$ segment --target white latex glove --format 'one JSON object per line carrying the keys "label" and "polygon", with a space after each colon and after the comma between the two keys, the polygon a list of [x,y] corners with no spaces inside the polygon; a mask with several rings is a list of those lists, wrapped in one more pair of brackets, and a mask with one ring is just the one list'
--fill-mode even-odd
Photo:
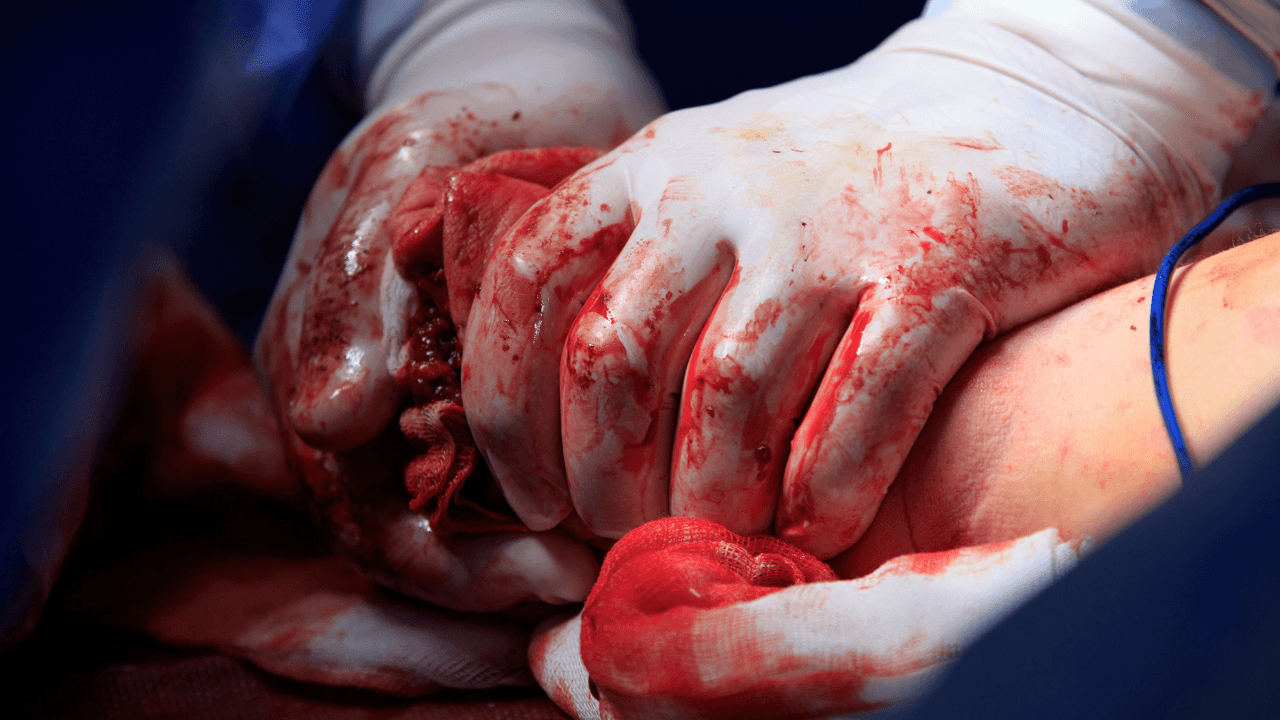
{"label": "white latex glove", "polygon": [[[1148,327],[1153,275],[1103,292],[982,345],[948,385],[864,536],[854,547],[829,562],[843,578],[863,575],[901,554],[999,542],[1053,526],[1065,537],[1104,541],[1179,490],[1182,481],[1152,385]],[[1171,394],[1194,465],[1205,467],[1280,403],[1280,289],[1273,281],[1280,269],[1280,234],[1274,234],[1177,269],[1172,280],[1164,344]]]}
{"label": "white latex glove", "polygon": [[435,5],[394,44],[370,80],[369,114],[334,153],[312,192],[255,347],[255,359],[280,415],[293,471],[301,475],[314,512],[339,549],[380,582],[418,598],[456,609],[487,611],[534,599],[558,603],[583,599],[598,566],[590,550],[562,533],[495,532],[442,539],[424,516],[410,511],[401,473],[412,455],[393,422],[410,394],[396,380],[396,372],[408,359],[402,349],[424,316],[418,290],[395,270],[387,221],[404,191],[425,167],[456,167],[502,149],[556,145],[611,147],[657,113],[657,96],[620,30],[590,0],[521,0],[513,2],[448,2]]}
{"label": "white latex glove", "polygon": [[[60,580],[59,604],[81,618],[148,635],[169,644],[213,648],[294,680],[370,689],[406,696],[424,695],[442,687],[469,688],[533,684],[525,659],[530,628],[512,618],[465,615],[390,595],[345,560],[329,553],[298,508],[302,499],[290,477],[276,417],[245,349],[172,259],[151,255],[134,272],[138,290],[132,379],[122,417],[95,472],[91,515],[79,538],[79,559]],[[496,569],[483,573],[480,581],[503,575]]]}
{"label": "white latex glove", "polygon": [[1151,271],[1165,249],[1213,204],[1231,155],[1262,113],[1261,97],[1244,89],[1141,18],[1105,0],[961,1],[941,16],[913,22],[850,67],[666,116],[559,187],[498,244],[470,315],[462,392],[476,439],[516,513],[532,528],[551,527],[574,507],[593,531],[611,538],[667,513],[712,519],[744,534],[770,530],[825,559],[859,539],[930,411],[938,392],[980,341],[1098,290]]}
{"label": "white latex glove", "polygon": [[577,718],[801,718],[870,709],[919,695],[973,639],[1075,564],[1078,549],[1050,529],[1010,542],[895,558],[870,575],[856,580],[833,581],[835,576],[807,577],[793,570],[805,562],[772,538],[741,538],[709,522],[674,518],[649,524],[620,540],[606,560],[600,580],[580,615],[549,620],[536,631],[529,656],[535,677],[560,707]]}
{"label": "white latex glove", "polygon": [[[580,624],[550,623],[537,634],[530,651],[536,676],[561,706],[579,718],[599,715],[588,681],[588,669],[606,706],[622,717],[800,715],[855,710],[879,701],[911,698],[984,628],[1070,563],[1076,549],[1108,538],[1178,490],[1181,481],[1151,386],[1146,328],[1153,277],[1146,277],[1096,295],[983,345],[948,385],[866,534],[853,548],[830,561],[836,576],[858,580],[793,587],[761,599],[788,581],[823,579],[810,562],[771,538],[741,539],[696,520],[668,519],[643,526],[615,545]],[[1280,290],[1273,281],[1280,266],[1280,233],[1180,268],[1174,277],[1166,345],[1171,387],[1196,464],[1210,462],[1280,401],[1280,369],[1274,349],[1280,342]]]}

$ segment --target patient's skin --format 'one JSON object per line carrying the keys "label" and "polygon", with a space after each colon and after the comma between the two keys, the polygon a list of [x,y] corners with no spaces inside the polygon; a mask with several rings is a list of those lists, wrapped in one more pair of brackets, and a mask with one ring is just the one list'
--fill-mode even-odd
{"label": "patient's skin", "polygon": [[[980,347],[947,387],[870,528],[856,546],[830,562],[842,577],[859,577],[896,555],[1008,540],[1054,526],[1068,538],[1104,540],[1180,488],[1177,466],[1156,402],[1150,365],[1149,320],[1152,276],[1101,293]],[[1166,347],[1172,397],[1195,467],[1204,467],[1280,400],[1280,238],[1279,232],[1179,269],[1171,285]]]}

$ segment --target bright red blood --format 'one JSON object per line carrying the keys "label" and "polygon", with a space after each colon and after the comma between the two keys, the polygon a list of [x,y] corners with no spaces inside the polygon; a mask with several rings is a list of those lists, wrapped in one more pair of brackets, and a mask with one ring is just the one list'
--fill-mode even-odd
{"label": "bright red blood", "polygon": [[[484,157],[461,169],[429,166],[408,186],[388,220],[388,229],[392,240],[394,261],[401,274],[413,282],[444,267],[442,224],[450,179],[459,172],[495,175],[536,185],[549,189],[583,165],[600,156],[601,152],[593,148],[545,148],[532,150],[506,150]],[[502,213],[505,207],[502,198],[492,198],[483,206],[491,211]],[[483,262],[483,256],[471,260]],[[527,206],[514,215],[520,215]]]}
{"label": "bright red blood", "polygon": [[[675,443],[672,472],[694,480],[677,486],[673,495],[673,512],[714,518],[742,531],[763,532],[773,524],[778,490],[789,455],[792,435],[816,384],[840,335],[837,330],[852,313],[828,284],[796,290],[789,286],[782,297],[762,301],[746,321],[726,326],[716,321],[709,323],[692,356],[684,386],[684,401]],[[787,353],[788,364],[768,363],[748,369],[732,359],[740,354],[749,358],[767,333],[780,352]],[[711,352],[711,342],[732,341],[739,349],[723,360]],[[721,303],[733,302],[736,280]]]}
{"label": "bright red blood", "polygon": [[404,135],[411,119],[406,112],[392,112],[386,114],[366,130],[352,147],[337,151],[322,174],[320,185],[330,190],[350,187],[350,196],[326,236],[313,266],[311,299],[304,313],[295,404],[307,406],[317,402],[316,394],[322,392],[334,370],[343,363],[343,354],[356,334],[371,333],[380,338],[382,324],[352,310],[363,307],[365,298],[375,295],[378,289],[378,268],[386,248],[379,240],[385,235],[376,232],[366,246],[354,241],[358,228],[372,209],[397,189],[397,181],[387,178],[387,170],[399,150],[408,143]]}
{"label": "bright red blood", "polygon": [[550,192],[548,187],[504,175],[475,173],[470,170],[481,163],[477,162],[452,177],[449,182],[448,198],[443,224],[443,247],[445,274],[448,284],[449,312],[460,329],[464,327],[473,301],[478,296],[484,269],[498,239],[535,203]]}
{"label": "bright red blood", "polygon": [[[410,185],[388,220],[394,260],[402,275],[417,282],[421,309],[406,346],[407,360],[397,373],[396,380],[413,397],[413,406],[401,413],[400,430],[419,452],[405,467],[404,482],[411,495],[410,509],[428,514],[435,532],[480,532],[524,528],[497,496],[466,422],[461,395],[461,348],[453,317],[465,321],[495,241],[553,185],[601,153],[591,147],[504,151],[482,158],[461,169],[426,167]],[[475,492],[462,492],[468,480],[477,487]]]}
{"label": "bright red blood", "polygon": [[[725,243],[720,257],[691,288],[673,291],[673,268],[653,267],[642,277],[619,278],[611,287],[624,282],[628,293],[622,307],[603,284],[592,293],[573,325],[565,344],[561,381],[566,404],[592,409],[567,420],[580,419],[567,434],[573,444],[568,450],[595,446],[606,431],[622,435],[622,455],[616,464],[632,484],[636,478],[646,478],[641,491],[665,492],[665,479],[669,470],[670,448],[667,444],[675,425],[679,385],[697,328],[704,324],[705,316],[725,287],[733,260]],[[618,334],[621,321],[632,334],[644,357],[645,373],[635,368]],[[623,428],[619,424],[628,412],[637,408],[648,411],[649,421],[644,427]]]}
{"label": "bright red blood", "polygon": [[[827,565],[772,536],[739,536],[712,522],[683,518],[669,518],[646,524],[623,537],[607,555],[598,580],[583,610],[580,642],[582,659],[600,694],[602,704],[639,718],[658,704],[682,708],[690,715],[728,717],[807,717],[811,702],[841,702],[842,709],[855,710],[864,678],[884,669],[874,667],[850,668],[846,671],[805,673],[792,677],[755,677],[747,689],[726,690],[689,649],[698,617],[705,611],[756,599],[796,584],[836,580],[836,576]],[[755,657],[720,658],[738,668],[751,668]],[[761,646],[761,658],[777,651]],[[729,632],[752,632],[748,627],[734,627]]]}
{"label": "bright red blood", "polygon": [[917,553],[907,556],[907,562],[902,567],[903,574],[924,575],[937,575],[946,571],[961,555],[961,549],[943,551],[927,553]]}
{"label": "bright red blood", "polygon": [[555,147],[524,150],[511,150],[494,153],[478,160],[465,168],[469,172],[479,174],[494,174],[539,185],[549,189],[555,186],[581,167],[603,155],[601,150],[588,147]]}
{"label": "bright red blood", "polygon": [[[594,207],[587,190],[590,175],[579,175],[562,184],[559,191],[531,207],[494,247],[484,278],[485,325],[468,329],[467,342],[482,347],[486,363],[500,360],[511,367],[499,372],[488,372],[472,392],[489,403],[503,397],[522,414],[484,414],[470,417],[475,435],[487,454],[502,458],[510,473],[502,479],[509,493],[517,493],[524,508],[542,518],[561,517],[573,507],[567,491],[560,423],[554,419],[558,409],[560,353],[572,322],[590,293],[627,241],[634,227],[629,214],[614,224],[587,229],[578,225]],[[555,414],[529,422],[533,407]],[[464,365],[463,382],[469,382],[470,361]]]}
{"label": "bright red blood", "polygon": [[988,138],[964,137],[954,137],[948,139],[952,146],[961,147],[978,150],[987,151],[1004,149],[1004,146],[994,139]]}
{"label": "bright red blood", "polygon": [[445,197],[448,179],[457,169],[429,165],[408,186],[387,221],[387,229],[391,239],[393,260],[399,273],[408,280],[416,282],[443,268],[443,254],[442,223]]}

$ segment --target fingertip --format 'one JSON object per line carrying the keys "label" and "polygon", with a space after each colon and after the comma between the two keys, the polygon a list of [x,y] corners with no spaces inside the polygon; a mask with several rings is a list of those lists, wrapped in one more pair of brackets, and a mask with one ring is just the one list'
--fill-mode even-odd
{"label": "fingertip", "polygon": [[596,290],[578,315],[565,342],[560,369],[561,422],[567,480],[575,510],[592,533],[615,539],[647,520],[668,514],[666,485],[667,453],[661,438],[669,435],[674,423],[669,410],[664,418],[660,402],[650,391],[662,381],[653,379],[648,356],[640,338],[610,312],[600,288]]}
{"label": "fingertip", "polygon": [[711,242],[708,228],[698,220],[680,216],[679,211],[664,209],[639,223],[628,244],[578,314],[565,343],[560,370],[562,432],[569,485],[577,511],[594,533],[616,539],[642,524],[671,514],[672,451],[680,409],[681,388],[693,348],[735,268],[733,249],[727,241]]}
{"label": "fingertip", "polygon": [[[517,468],[507,464],[498,456],[486,457],[486,462],[507,503],[526,527],[535,532],[551,531],[573,511],[573,503],[566,488],[550,479],[536,477],[526,468]],[[478,446],[480,437],[477,433],[476,438]]]}
{"label": "fingertip", "polygon": [[523,578],[530,592],[543,602],[559,605],[585,601],[598,575],[600,566],[595,554],[590,548],[557,532],[552,532],[526,535],[511,542],[504,552],[504,562],[514,566]]}
{"label": "fingertip", "polygon": [[563,489],[550,483],[546,483],[543,487],[543,491],[535,498],[528,502],[524,503],[525,512],[521,519],[529,529],[537,532],[548,531],[558,526],[560,522],[574,510],[573,504],[567,492]]}
{"label": "fingertip", "polygon": [[824,560],[849,548],[864,535],[933,408],[938,395],[990,328],[990,314],[965,291],[944,291],[927,297],[927,303],[899,288],[897,295],[865,295],[832,359],[795,436],[784,479],[784,492],[777,519],[778,533]]}
{"label": "fingertip", "polygon": [[[289,420],[296,434],[312,448],[334,452],[349,450],[364,444],[376,437],[396,417],[401,395],[394,379],[386,374],[384,361],[376,360],[367,368],[359,361],[349,359],[342,371],[325,376],[307,378],[306,372],[289,404]],[[355,375],[347,380],[343,375]]]}
{"label": "fingertip", "polygon": [[[864,402],[857,409],[849,409],[853,402],[846,399],[832,400],[833,412],[828,416],[815,418],[807,414],[795,436],[784,474],[783,487],[775,520],[775,531],[779,536],[821,559],[826,560],[852,547],[864,534],[874,518],[918,427],[913,424],[888,430],[900,431],[888,440],[881,424],[860,421],[864,413],[879,417],[902,409],[889,402],[889,408]],[[819,386],[818,395],[836,395],[836,390]],[[857,438],[846,442],[840,439],[846,437]]]}
{"label": "fingertip", "polygon": [[790,508],[783,504],[780,508],[779,516],[775,524],[775,532],[778,537],[806,552],[824,561],[837,555],[851,547],[853,543],[844,544],[834,540],[834,528],[824,528],[822,523],[810,514]]}
{"label": "fingertip", "polygon": [[[672,513],[715,521],[743,535],[774,531],[778,502],[796,426],[792,420],[803,414],[806,400],[812,396],[851,312],[845,293],[825,289],[818,293],[750,272],[735,272],[688,363],[673,462]],[[799,287],[810,285],[800,277]]]}

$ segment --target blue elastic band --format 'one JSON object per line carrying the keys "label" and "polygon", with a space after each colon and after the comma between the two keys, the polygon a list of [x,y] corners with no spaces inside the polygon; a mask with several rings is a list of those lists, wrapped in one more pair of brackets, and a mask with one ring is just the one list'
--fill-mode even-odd
{"label": "blue elastic band", "polygon": [[1280,197],[1280,183],[1268,183],[1248,187],[1235,193],[1222,202],[1209,216],[1190,231],[1166,254],[1156,275],[1151,300],[1150,335],[1151,362],[1157,400],[1184,480],[1190,476],[1194,469],[1172,404],[1164,355],[1164,330],[1166,302],[1171,275],[1180,258],[1191,248],[1206,237],[1239,207],[1259,200]]}

